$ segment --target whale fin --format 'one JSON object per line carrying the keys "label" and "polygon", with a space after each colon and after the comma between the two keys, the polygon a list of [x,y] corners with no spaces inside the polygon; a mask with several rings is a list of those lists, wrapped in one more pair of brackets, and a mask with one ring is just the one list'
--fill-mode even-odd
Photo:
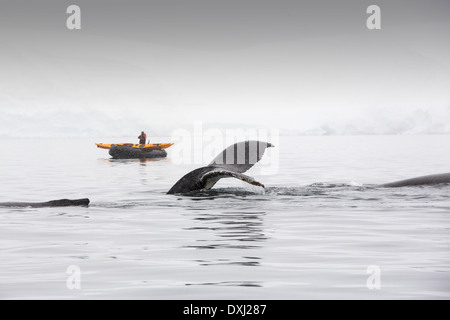
{"label": "whale fin", "polygon": [[253,185],[263,187],[264,189],[264,185],[253,178],[249,176],[240,173],[227,170],[219,169],[214,169],[204,174],[201,178],[201,184],[204,185],[204,189],[211,189],[220,179],[224,178],[228,178],[232,177],[246,182]]}
{"label": "whale fin", "polygon": [[266,149],[274,146],[271,144],[266,142],[256,141],[245,141],[236,143],[228,147],[215,157],[213,161],[209,165],[223,168],[234,172],[243,173],[250,169],[254,165],[259,161],[260,161]]}

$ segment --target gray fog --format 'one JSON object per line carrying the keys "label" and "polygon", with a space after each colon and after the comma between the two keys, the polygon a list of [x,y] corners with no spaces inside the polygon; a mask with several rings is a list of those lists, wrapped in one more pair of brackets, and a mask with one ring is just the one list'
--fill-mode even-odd
{"label": "gray fog", "polygon": [[[195,122],[226,128],[236,126],[266,128],[279,128],[281,133],[325,134],[450,133],[450,1],[404,1],[275,1],[253,0],[202,1],[198,0],[130,1],[0,1],[0,136],[87,136],[128,135],[145,129],[153,134],[166,135],[181,127],[190,129]],[[65,12],[70,4],[77,4],[81,10],[81,30],[69,30],[65,24],[70,15]],[[365,23],[370,16],[365,9],[374,3],[381,8],[381,30],[369,30]]]}

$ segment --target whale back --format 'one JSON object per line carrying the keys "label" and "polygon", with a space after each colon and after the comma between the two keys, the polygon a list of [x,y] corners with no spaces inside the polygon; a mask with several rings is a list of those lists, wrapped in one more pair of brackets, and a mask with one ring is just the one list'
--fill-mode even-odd
{"label": "whale back", "polygon": [[80,206],[89,206],[90,201],[87,197],[82,199],[77,199],[73,200],[67,199],[53,200],[45,202],[10,202],[0,203],[0,207],[15,207],[19,208],[28,207],[34,208],[57,207]]}
{"label": "whale back", "polygon": [[437,174],[425,176],[418,177],[410,179],[393,182],[380,185],[380,187],[393,188],[399,187],[414,186],[435,185],[442,184],[446,184],[450,183],[450,173],[446,173],[442,174]]}

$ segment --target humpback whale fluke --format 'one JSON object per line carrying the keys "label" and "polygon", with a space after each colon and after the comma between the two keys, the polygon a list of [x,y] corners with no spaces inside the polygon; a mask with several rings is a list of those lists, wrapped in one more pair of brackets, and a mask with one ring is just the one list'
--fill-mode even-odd
{"label": "humpback whale fluke", "polygon": [[243,141],[229,146],[218,155],[214,159],[208,166],[195,169],[184,176],[167,192],[168,194],[185,193],[192,191],[204,189],[211,189],[220,179],[232,177],[239,179],[253,185],[264,187],[264,185],[243,173],[248,170],[262,158],[266,148],[274,146],[270,143],[258,141]]}
{"label": "humpback whale fluke", "polygon": [[54,200],[46,202],[12,202],[0,203],[0,207],[11,207],[22,208],[27,207],[36,208],[53,207],[57,207],[80,206],[88,206],[90,202],[90,200],[86,198],[82,199],[80,199],[72,200],[66,199]]}
{"label": "humpback whale fluke", "polygon": [[423,176],[415,178],[404,180],[394,182],[380,185],[378,186],[381,187],[391,188],[398,187],[412,186],[433,185],[449,183],[450,183],[450,173],[445,173],[443,174],[438,174]]}

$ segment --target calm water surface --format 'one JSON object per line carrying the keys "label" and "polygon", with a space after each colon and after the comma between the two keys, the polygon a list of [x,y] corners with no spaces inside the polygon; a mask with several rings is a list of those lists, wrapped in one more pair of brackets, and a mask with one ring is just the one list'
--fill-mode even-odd
{"label": "calm water surface", "polygon": [[[106,150],[96,149],[94,142],[120,142],[109,139],[1,139],[2,147],[0,163],[0,201],[41,201],[60,198],[91,198],[91,206],[78,208],[0,208],[0,299],[28,298],[85,299],[114,298],[171,299],[281,299],[326,298],[358,299],[409,298],[450,299],[450,186],[379,189],[376,184],[428,174],[450,172],[450,135],[419,136],[281,137],[276,147],[264,156],[271,163],[279,163],[276,174],[262,175],[264,164],[257,165],[247,173],[267,185],[265,190],[237,181],[223,180],[212,190],[181,196],[164,194],[179,178],[200,164],[178,164],[176,146],[171,148],[167,159],[147,161],[131,160],[111,160]],[[76,266],[81,272],[80,289],[68,289],[68,266]],[[369,265],[380,269],[380,289],[370,290],[367,286]]]}

